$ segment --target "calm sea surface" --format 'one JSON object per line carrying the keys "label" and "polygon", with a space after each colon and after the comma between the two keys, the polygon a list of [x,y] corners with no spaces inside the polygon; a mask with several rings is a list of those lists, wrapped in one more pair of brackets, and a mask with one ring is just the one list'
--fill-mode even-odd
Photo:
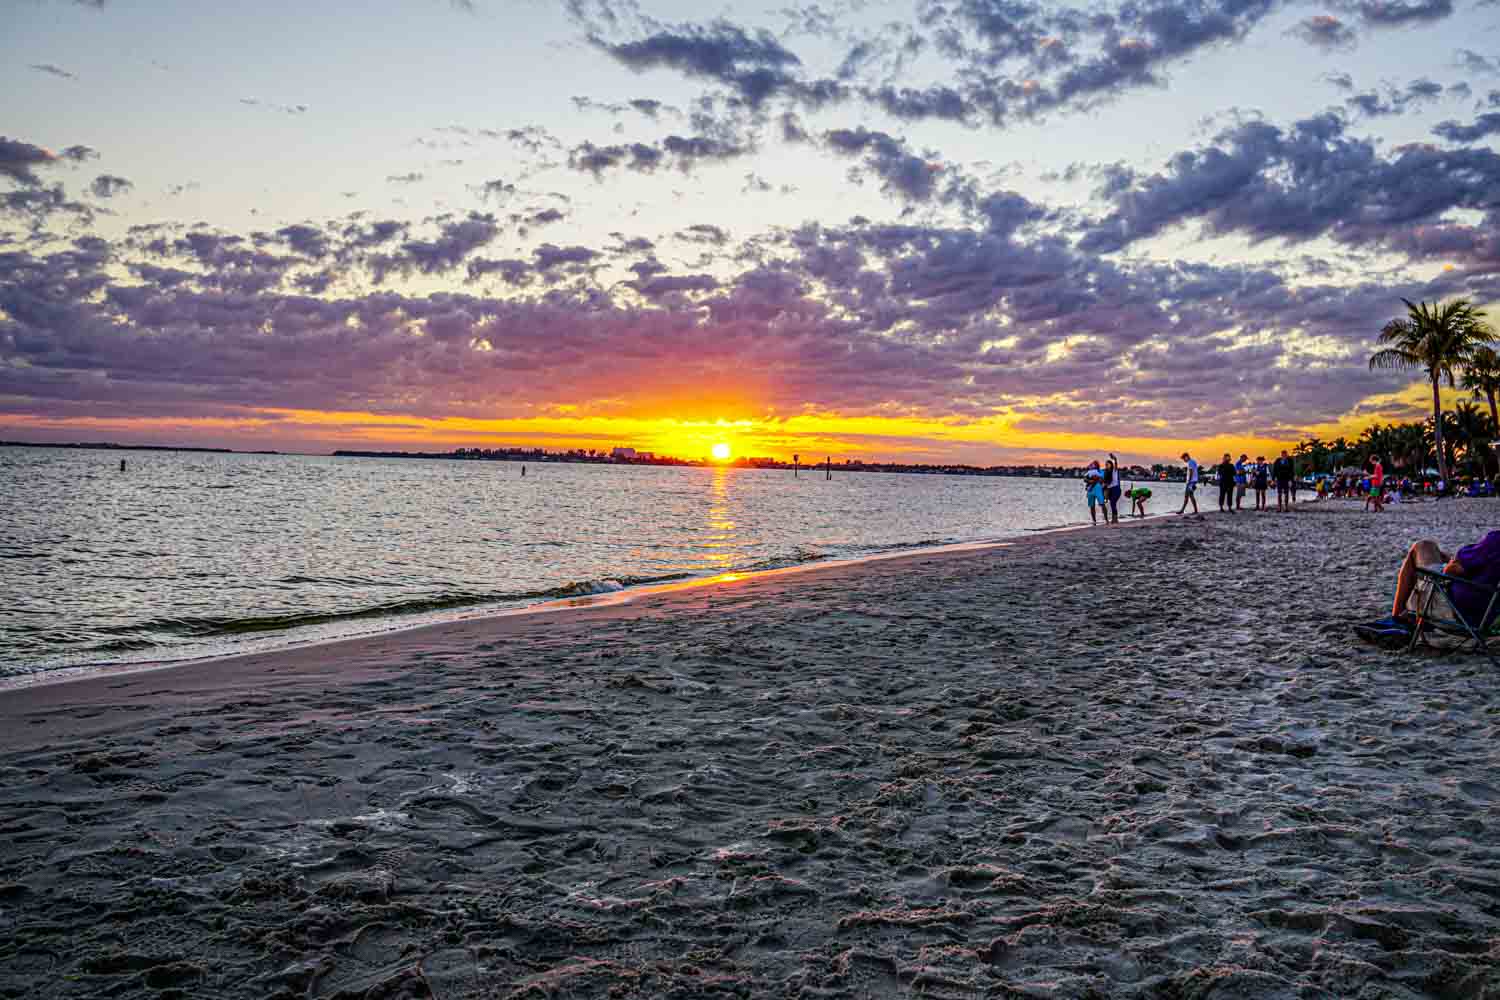
{"label": "calm sea surface", "polygon": [[751,470],[531,464],[524,479],[518,464],[505,463],[41,449],[0,449],[0,678],[78,665],[217,655],[463,617],[553,599],[731,571],[751,571],[954,542],[999,539],[1087,519],[1078,481],[916,475],[803,473]]}

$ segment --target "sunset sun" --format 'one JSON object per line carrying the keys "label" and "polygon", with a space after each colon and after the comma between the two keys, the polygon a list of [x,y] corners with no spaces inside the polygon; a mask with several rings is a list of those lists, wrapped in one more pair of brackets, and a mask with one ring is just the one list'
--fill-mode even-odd
{"label": "sunset sun", "polygon": [[729,445],[721,442],[713,445],[711,451],[712,458],[717,461],[726,461],[730,459],[731,455],[731,449]]}

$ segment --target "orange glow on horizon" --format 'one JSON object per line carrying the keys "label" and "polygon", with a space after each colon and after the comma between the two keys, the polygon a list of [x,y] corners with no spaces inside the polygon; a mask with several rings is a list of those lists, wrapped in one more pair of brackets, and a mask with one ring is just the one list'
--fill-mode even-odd
{"label": "orange glow on horizon", "polygon": [[[102,417],[65,418],[36,415],[6,416],[0,438],[12,436],[8,431],[26,431],[62,442],[97,441],[327,453],[334,450],[443,451],[467,447],[540,447],[550,451],[595,450],[606,453],[618,445],[683,459],[710,455],[724,463],[736,456],[764,456],[790,462],[794,454],[895,462],[928,463],[1072,465],[1113,450],[1127,461],[1176,463],[1184,450],[1206,460],[1226,451],[1273,454],[1296,441],[1226,434],[1207,438],[1176,437],[1164,426],[1162,436],[1122,433],[1117,436],[1052,429],[1028,429],[1023,417],[1001,412],[982,418],[938,418],[905,413],[854,415],[812,411],[783,415],[772,412],[735,420],[687,419],[589,413],[569,407],[552,409],[547,415],[491,419],[266,408],[245,410],[235,416],[122,418]],[[1362,414],[1303,429],[1303,435],[1355,437],[1372,422],[1413,419],[1424,404],[1425,387],[1418,385],[1363,401]]]}

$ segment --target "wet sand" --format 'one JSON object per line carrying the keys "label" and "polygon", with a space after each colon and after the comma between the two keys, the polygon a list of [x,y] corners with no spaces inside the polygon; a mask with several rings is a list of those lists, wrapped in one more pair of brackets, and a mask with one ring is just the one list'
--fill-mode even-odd
{"label": "wet sand", "polygon": [[1293,515],[1210,515],[1044,536],[985,552],[928,555],[666,593],[607,608],[479,621],[159,671],[0,692],[0,996],[367,997],[1031,996],[1042,997],[1500,997],[1500,674],[1478,655],[1394,655],[1357,643],[1349,625],[1386,613],[1394,568],[1412,538],[1433,535],[1452,549],[1500,521],[1500,502],[1416,504],[1367,518],[1351,504],[1308,505]]}

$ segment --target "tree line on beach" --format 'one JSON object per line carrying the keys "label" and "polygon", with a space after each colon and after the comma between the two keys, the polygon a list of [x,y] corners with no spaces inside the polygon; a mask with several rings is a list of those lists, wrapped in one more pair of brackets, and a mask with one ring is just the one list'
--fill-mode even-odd
{"label": "tree line on beach", "polygon": [[[1364,467],[1376,455],[1410,475],[1420,476],[1431,466],[1441,479],[1450,479],[1453,475],[1490,476],[1500,471],[1492,446],[1500,437],[1500,415],[1497,411],[1497,396],[1500,392],[1500,357],[1495,348],[1495,333],[1482,312],[1465,299],[1431,304],[1403,300],[1407,314],[1387,323],[1379,335],[1380,348],[1369,359],[1370,368],[1422,372],[1431,387],[1433,415],[1422,421],[1370,425],[1353,441],[1342,436],[1326,442],[1316,436],[1299,442],[1293,450],[1299,474],[1332,473],[1349,466]],[[1444,409],[1442,388],[1462,389],[1470,398],[1460,398],[1451,409]]]}

